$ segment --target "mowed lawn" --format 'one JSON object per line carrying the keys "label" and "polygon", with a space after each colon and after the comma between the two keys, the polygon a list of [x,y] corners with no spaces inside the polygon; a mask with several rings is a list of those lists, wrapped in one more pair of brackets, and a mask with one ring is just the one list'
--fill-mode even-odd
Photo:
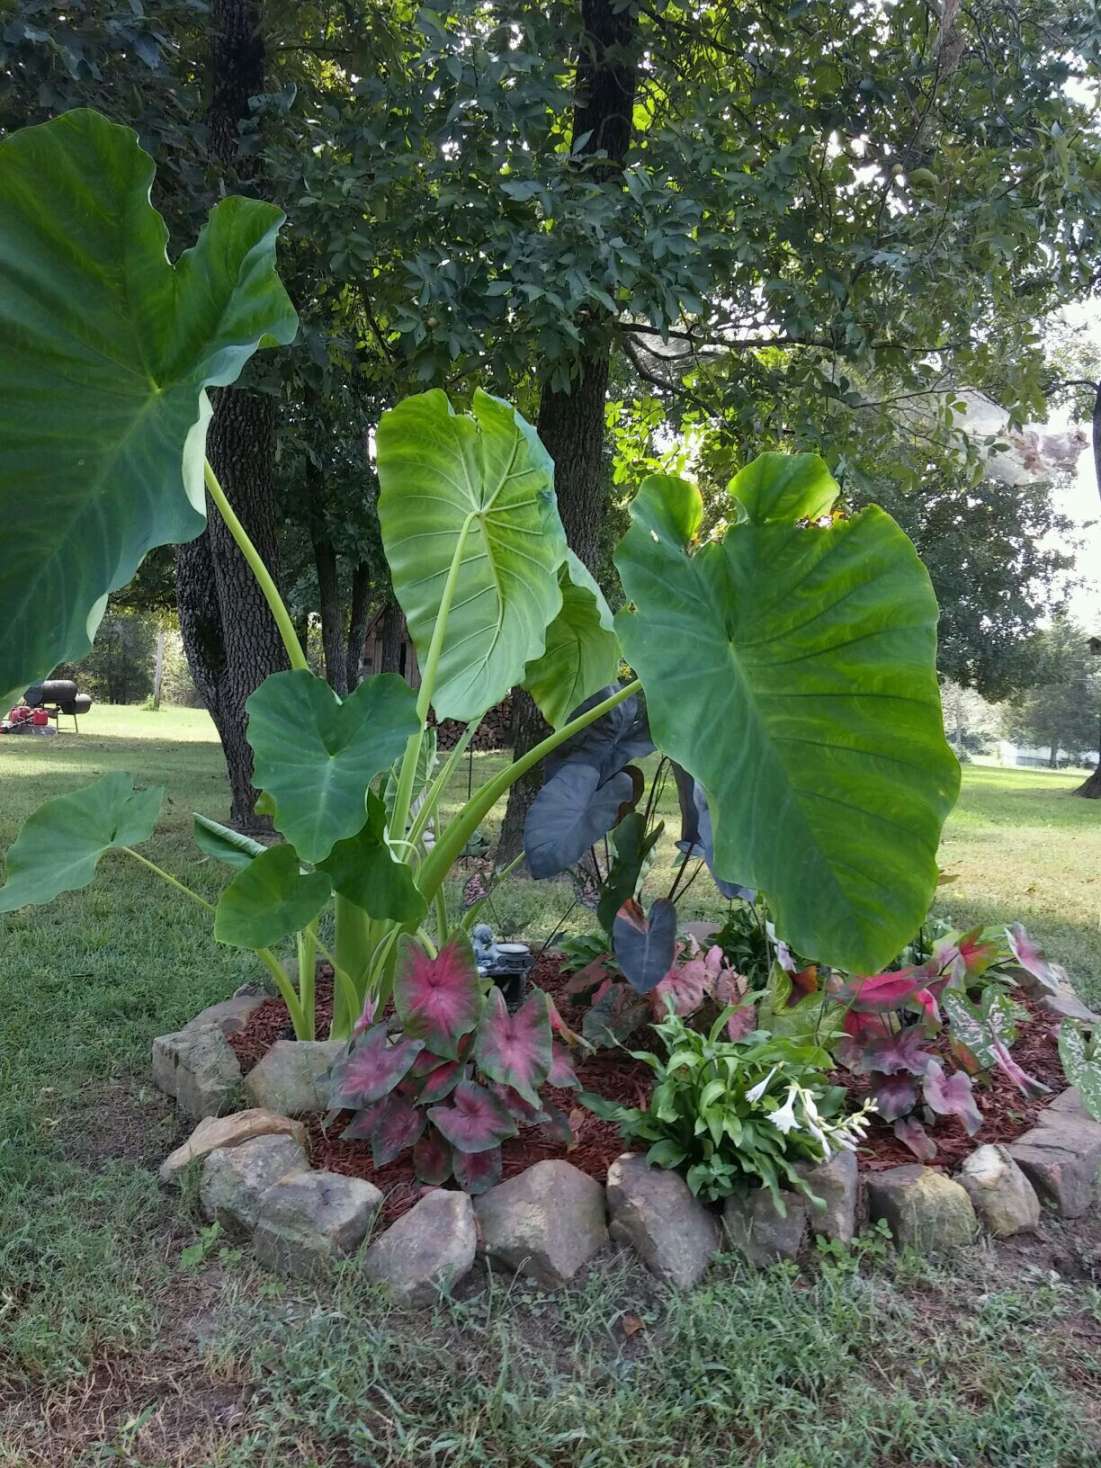
{"label": "mowed lawn", "polygon": [[[214,944],[200,914],[128,857],[112,854],[93,888],[0,922],[0,1468],[117,1464],[156,1468],[386,1468],[386,1464],[566,1468],[727,1468],[1093,1468],[1101,1459],[1101,1225],[1047,1223],[1037,1240],[978,1247],[938,1264],[895,1255],[878,1235],[814,1261],[801,1275],[786,1266],[758,1276],[726,1258],[691,1296],[670,1297],[623,1257],[602,1258],[573,1289],[552,1297],[497,1275],[413,1321],[388,1307],[348,1266],[311,1289],[257,1274],[244,1251],[202,1229],[191,1196],[167,1197],[156,1186],[155,1165],[181,1133],[170,1108],[148,1083],[148,1041],[257,974],[252,959]],[[961,923],[1023,920],[1093,997],[1101,999],[1101,804],[1071,798],[1075,776],[970,767],[943,843],[941,910]],[[219,749],[204,712],[95,708],[75,735],[46,740],[0,738],[0,850],[39,801],[114,769],[167,788],[163,818],[147,854],[211,899],[225,879],[190,843],[191,810],[224,816],[226,791]],[[545,938],[559,925],[585,927],[567,884],[519,882],[500,890],[491,917],[503,931]],[[718,912],[701,877],[681,909],[685,917]],[[500,758],[476,755],[468,777],[479,783]],[[656,892],[674,853],[664,849],[654,879]],[[451,792],[456,803],[466,792],[465,762]],[[672,790],[662,804],[672,826]]]}

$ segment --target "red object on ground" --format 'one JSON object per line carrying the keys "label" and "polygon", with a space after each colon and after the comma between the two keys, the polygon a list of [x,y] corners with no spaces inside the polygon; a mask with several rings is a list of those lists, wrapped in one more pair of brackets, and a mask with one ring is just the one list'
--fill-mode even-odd
{"label": "red object on ground", "polygon": [[[545,1088],[547,1100],[569,1115],[575,1132],[572,1144],[547,1139],[539,1127],[528,1128],[502,1145],[504,1180],[538,1161],[561,1157],[602,1182],[613,1159],[627,1150],[615,1124],[601,1120],[578,1104],[575,1090]],[[953,1171],[979,1144],[1011,1141],[1030,1128],[1051,1096],[1027,1100],[1000,1071],[974,1082],[984,1125],[970,1138],[957,1117],[940,1118],[930,1131],[939,1151],[931,1166]],[[426,1189],[414,1176],[410,1153],[381,1168],[374,1168],[368,1142],[341,1140],[340,1134],[352,1114],[343,1112],[326,1132],[321,1114],[306,1119],[309,1156],[313,1167],[366,1178],[386,1193],[381,1219],[387,1225],[412,1207]],[[575,1067],[582,1089],[633,1106],[645,1106],[652,1084],[652,1071],[621,1050],[605,1050],[585,1058]],[[1066,1088],[1051,1020],[1030,1000],[1016,996],[1030,1016],[1011,1051],[1024,1070],[1049,1086],[1053,1094]],[[281,998],[269,998],[253,1012],[245,1028],[229,1040],[246,1075],[277,1039],[293,1039],[288,1012]],[[531,970],[528,980],[548,992],[568,1026],[579,1030],[585,1010],[567,992],[560,956],[541,952]],[[858,1155],[862,1167],[877,1171],[916,1160],[886,1123],[875,1120]],[[321,965],[317,985],[317,1029],[324,1035],[332,1013],[331,968]],[[850,1092],[856,1105],[863,1103],[868,1080],[839,1069],[830,1079]],[[928,1048],[946,1058],[947,1036],[939,1036]]]}

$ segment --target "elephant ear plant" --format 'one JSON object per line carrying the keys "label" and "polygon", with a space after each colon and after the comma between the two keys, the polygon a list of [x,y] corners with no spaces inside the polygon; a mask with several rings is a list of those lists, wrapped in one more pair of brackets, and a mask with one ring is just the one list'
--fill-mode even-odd
{"label": "elephant ear plant", "polygon": [[[423,679],[416,694],[394,674],[369,677],[343,701],[310,670],[280,596],[204,456],[209,387],[231,384],[256,348],[290,342],[297,323],[273,264],[279,213],[258,200],[223,199],[193,247],[169,262],[164,223],[148,201],[154,167],[131,131],[82,110],[0,140],[0,490],[7,513],[0,565],[0,689],[17,689],[87,651],[109,593],[129,581],[147,549],[198,535],[210,497],[267,599],[292,666],[268,678],[247,702],[256,781],[282,843],[266,848],[204,818],[195,822],[200,849],[224,861],[231,876],[212,913],[216,939],[257,953],[280,987],[299,1037],[313,1037],[315,952],[328,953],[335,969],[333,1035],[351,1039],[362,1014],[388,999],[414,939],[432,964],[457,941],[443,886],[453,863],[514,780],[644,694],[651,740],[698,784],[712,827],[715,872],[764,890],[783,930],[800,949],[859,972],[884,963],[919,924],[933,890],[938,833],[956,792],[958,770],[943,737],[934,663],[936,608],[928,578],[903,532],[877,508],[847,520],[830,514],[838,488],[817,456],[765,454],[733,481],[726,534],[700,542],[702,500],[690,484],[657,476],[644,481],[616,559],[628,601],[614,622],[598,586],[568,549],[555,501],[552,463],[532,428],[507,403],[478,391],[462,413],[437,389],[400,401],[378,424],[379,523],[394,590],[409,624]],[[154,866],[136,849],[152,832],[159,796],[114,776],[47,804],[31,816],[9,853],[0,912],[85,886],[108,851]],[[447,824],[440,798],[481,716],[517,686],[529,689],[554,732],[483,785]],[[401,989],[409,1044],[455,1064],[470,1033],[481,1072],[536,1105],[537,1079],[518,1087],[482,1026],[427,1037]],[[437,771],[426,747],[430,714],[466,722],[465,736]],[[598,769],[589,800],[611,779],[617,815],[637,799],[636,782]],[[296,988],[278,953],[293,938],[300,954]],[[432,1123],[465,1158],[459,1120]],[[336,922],[331,954],[318,935],[327,909]],[[153,867],[189,900],[210,906],[171,874]],[[617,685],[624,658],[638,676]]]}

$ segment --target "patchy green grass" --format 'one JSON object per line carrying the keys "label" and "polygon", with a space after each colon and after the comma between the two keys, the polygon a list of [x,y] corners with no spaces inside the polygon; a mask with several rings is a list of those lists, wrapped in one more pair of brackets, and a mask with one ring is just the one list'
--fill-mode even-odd
{"label": "patchy green grass", "polygon": [[[801,1276],[784,1267],[758,1276],[725,1259],[700,1291],[671,1298],[621,1258],[601,1259],[576,1288],[553,1297],[496,1275],[412,1324],[363,1286],[352,1265],[309,1291],[259,1275],[240,1252],[215,1241],[201,1262],[184,1265],[200,1229],[186,1201],[162,1195],[151,1170],[178,1134],[174,1115],[147,1083],[148,1040],[255,974],[251,960],[215,945],[201,922],[137,863],[112,855],[95,886],[35,912],[0,918],[4,1018],[0,1033],[0,1468],[121,1464],[133,1468],[389,1468],[389,1464],[500,1468],[677,1468],[704,1464],[788,1468],[1090,1468],[1101,1459],[1101,1225],[1048,1226],[1037,1242],[978,1248],[936,1267],[894,1255],[873,1236],[852,1253],[837,1250]],[[944,842],[945,910],[962,921],[1023,919],[1084,984],[1101,974],[1097,871],[1101,868],[1101,808],[1070,798],[1071,776],[970,767]],[[148,854],[210,898],[224,879],[190,844],[190,810],[224,814],[223,767],[209,720],[201,712],[94,709],[78,738],[0,740],[0,848],[39,801],[111,769],[167,786],[166,813]],[[570,900],[569,885],[512,882],[494,899],[501,928],[547,936]],[[475,756],[472,779],[484,779],[499,757]],[[708,910],[702,877],[684,912]],[[663,849],[653,889],[672,863]],[[451,794],[465,796],[465,765]]]}

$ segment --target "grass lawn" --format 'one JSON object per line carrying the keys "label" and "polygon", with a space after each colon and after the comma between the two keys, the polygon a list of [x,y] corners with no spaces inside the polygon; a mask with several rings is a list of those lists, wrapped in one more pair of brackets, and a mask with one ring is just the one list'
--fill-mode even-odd
{"label": "grass lawn", "polygon": [[[157,1468],[386,1468],[390,1465],[688,1468],[1094,1468],[1101,1459],[1101,1222],[1046,1226],[1037,1240],[977,1247],[938,1265],[896,1255],[874,1234],[853,1250],[826,1254],[802,1276],[783,1266],[761,1276],[723,1259],[702,1289],[677,1299],[621,1259],[599,1261],[577,1288],[551,1297],[500,1276],[413,1322],[391,1310],[347,1268],[310,1290],[258,1274],[243,1253],[204,1233],[189,1200],[163,1196],[151,1171],[179,1134],[173,1112],[148,1083],[148,1041],[256,974],[251,960],[214,944],[197,913],[175,902],[152,873],[115,854],[91,889],[0,922],[0,1468],[117,1464]],[[960,922],[1022,919],[1097,1000],[1101,995],[1101,805],[1070,798],[1074,776],[970,767],[943,845],[943,909]],[[224,879],[190,844],[190,811],[224,815],[224,779],[212,725],[202,712],[95,708],[77,738],[0,740],[0,849],[41,799],[114,769],[167,787],[164,817],[148,854],[210,898]],[[569,885],[511,882],[495,899],[493,918],[502,930],[548,937],[569,904]],[[708,911],[702,877],[681,910],[687,917]],[[483,780],[497,757],[475,756],[473,780]],[[465,795],[465,765],[452,794]]]}

